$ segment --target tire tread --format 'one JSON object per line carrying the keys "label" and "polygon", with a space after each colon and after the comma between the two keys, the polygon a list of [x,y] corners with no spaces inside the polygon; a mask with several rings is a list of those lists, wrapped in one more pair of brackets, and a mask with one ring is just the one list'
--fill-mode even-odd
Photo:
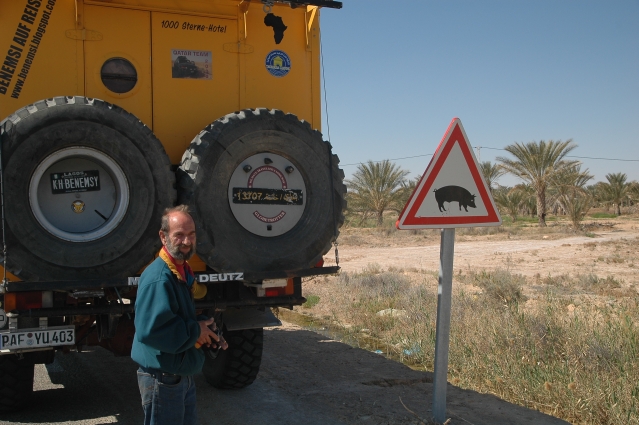
{"label": "tire tread", "polygon": [[235,331],[225,332],[225,337],[229,345],[227,351],[219,354],[218,357],[212,360],[207,358],[203,369],[203,373],[208,383],[218,389],[240,389],[252,384],[258,375],[262,357],[263,347],[263,329],[260,328]]}
{"label": "tire tread", "polygon": [[[244,110],[228,114],[210,124],[194,138],[182,158],[180,168],[181,174],[178,178],[179,192],[179,202],[191,205],[195,202],[197,187],[195,182],[205,177],[198,174],[207,172],[203,159],[216,144],[224,151],[229,152],[230,144],[234,137],[223,137],[230,134],[241,133],[242,126],[249,124],[253,121],[267,119],[279,130],[286,133],[295,131],[306,133],[308,138],[315,141],[314,148],[317,155],[321,159],[325,155],[330,154],[332,169],[332,190],[333,208],[338,211],[332,211],[330,215],[334,217],[334,222],[330,223],[331,237],[326,239],[322,247],[311,250],[300,249],[300,252],[308,252],[306,264],[296,264],[293,268],[304,268],[314,266],[331,248],[333,243],[339,235],[339,230],[345,221],[344,212],[346,205],[346,187],[344,183],[344,172],[339,167],[339,157],[331,152],[333,146],[328,142],[324,141],[320,132],[312,128],[309,122],[300,119],[295,115],[275,109],[258,108]],[[204,243],[197,245],[206,247],[208,252],[197,251],[201,259],[214,269],[221,270],[243,269],[248,266],[235,264],[226,255],[224,247],[214,249],[215,243],[208,239],[208,235],[197,235]],[[197,212],[195,216],[197,222]]]}
{"label": "tire tread", "polygon": [[[104,124],[126,135],[133,143],[134,148],[148,161],[150,172],[156,189],[151,215],[151,220],[159,222],[162,210],[175,204],[177,197],[177,190],[169,159],[161,143],[147,126],[135,116],[120,107],[101,100],[80,96],[59,96],[38,101],[21,108],[0,122],[0,138],[3,151],[3,165],[7,164],[11,157],[31,135],[51,124],[74,120],[83,120],[94,123],[102,123],[103,117],[112,116],[113,124]],[[138,239],[130,241],[130,249],[136,249],[137,255],[132,255],[127,252],[103,265],[90,266],[83,269],[66,267],[60,265],[48,264],[47,259],[28,254],[27,248],[19,247],[19,258],[12,262],[16,248],[9,245],[7,269],[25,281],[96,278],[105,274],[112,276],[125,276],[135,273],[152,259],[159,248],[159,243],[154,238],[152,243],[149,237],[150,233],[146,231]],[[14,246],[21,246],[21,240],[12,236]],[[129,238],[129,234],[122,234],[121,238]],[[7,229],[7,237],[11,235],[11,229]],[[154,227],[153,232],[154,236],[157,232]],[[132,259],[124,260],[127,256]]]}

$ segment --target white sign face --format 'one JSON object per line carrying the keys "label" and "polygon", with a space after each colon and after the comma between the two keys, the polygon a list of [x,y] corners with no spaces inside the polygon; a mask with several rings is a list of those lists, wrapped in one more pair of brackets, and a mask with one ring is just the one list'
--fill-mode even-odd
{"label": "white sign face", "polygon": [[436,176],[432,185],[432,190],[428,191],[421,205],[417,210],[416,217],[434,217],[453,216],[466,217],[470,215],[477,216],[487,216],[488,212],[481,198],[477,196],[479,191],[467,165],[459,144],[454,144],[438,175]]}
{"label": "white sign face", "polygon": [[453,119],[433,158],[401,214],[397,225],[398,229],[472,227],[479,226],[497,226],[501,224],[501,219],[481,172],[459,119]]}

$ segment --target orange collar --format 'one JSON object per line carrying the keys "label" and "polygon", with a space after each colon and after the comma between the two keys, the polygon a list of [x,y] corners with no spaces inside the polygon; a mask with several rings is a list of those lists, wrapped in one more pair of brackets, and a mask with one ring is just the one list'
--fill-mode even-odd
{"label": "orange collar", "polygon": [[[192,280],[187,277],[193,277],[194,279],[194,274],[187,261],[182,264],[184,272],[183,276],[178,269],[178,265],[176,264],[175,260],[166,249],[166,247],[163,247],[159,255],[162,259],[167,265],[174,275],[181,281],[187,282],[187,284],[192,284]],[[191,280],[191,282],[188,281]]]}
{"label": "orange collar", "polygon": [[186,282],[187,287],[189,287],[192,294],[195,299],[201,299],[205,297],[207,293],[207,286],[204,284],[199,284],[195,278],[195,276],[190,266],[186,260],[183,264],[185,276],[182,276],[177,267],[173,258],[164,247],[159,254],[160,258],[166,263],[169,268],[179,281]]}

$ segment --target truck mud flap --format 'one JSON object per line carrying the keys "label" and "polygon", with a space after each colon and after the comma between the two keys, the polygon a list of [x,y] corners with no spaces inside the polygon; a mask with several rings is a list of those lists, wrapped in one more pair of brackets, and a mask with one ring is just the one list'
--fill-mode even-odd
{"label": "truck mud flap", "polygon": [[263,311],[255,309],[228,309],[223,312],[223,321],[227,330],[232,331],[268,327],[281,326],[282,322],[272,313],[270,309],[266,309]]}

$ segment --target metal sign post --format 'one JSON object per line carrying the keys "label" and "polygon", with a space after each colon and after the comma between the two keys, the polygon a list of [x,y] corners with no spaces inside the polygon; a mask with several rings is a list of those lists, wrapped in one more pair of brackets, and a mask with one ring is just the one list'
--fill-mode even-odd
{"label": "metal sign post", "polygon": [[395,227],[399,229],[441,229],[440,264],[438,291],[434,369],[433,402],[433,419],[440,424],[446,421],[446,399],[451,310],[455,227],[501,226],[501,218],[464,130],[459,119],[455,117],[451,122],[434,155],[399,217]]}
{"label": "metal sign post", "polygon": [[433,419],[439,423],[443,423],[446,419],[446,398],[449,344],[451,309],[455,228],[446,228],[441,230],[440,263],[436,327],[436,338],[434,372],[433,399]]}

